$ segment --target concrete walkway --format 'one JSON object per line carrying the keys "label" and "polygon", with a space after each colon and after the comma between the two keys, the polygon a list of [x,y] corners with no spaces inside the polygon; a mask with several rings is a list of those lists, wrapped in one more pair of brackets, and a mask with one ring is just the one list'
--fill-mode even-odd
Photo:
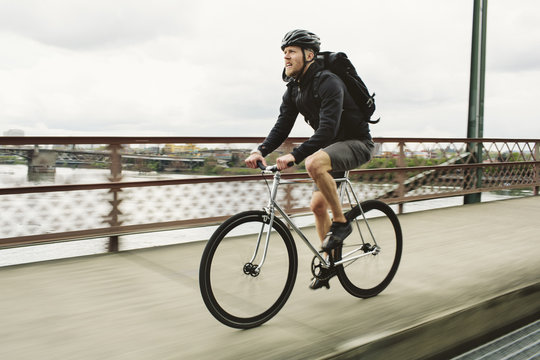
{"label": "concrete walkway", "polygon": [[300,264],[296,286],[287,304],[275,318],[258,328],[246,331],[232,329],[218,323],[205,308],[198,289],[198,267],[204,243],[198,243],[0,268],[0,359],[283,359],[354,358],[417,359],[443,353],[466,341],[525,318],[537,317],[540,313],[540,197],[518,199],[471,205],[400,215],[404,238],[404,253],[398,273],[390,286],[377,297],[361,300],[348,295],[334,279],[331,289],[313,292],[308,289],[311,256],[301,242],[297,242]]}

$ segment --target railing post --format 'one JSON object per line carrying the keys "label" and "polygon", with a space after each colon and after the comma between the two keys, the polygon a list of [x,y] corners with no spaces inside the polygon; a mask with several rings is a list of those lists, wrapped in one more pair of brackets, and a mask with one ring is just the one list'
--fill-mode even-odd
{"label": "railing post", "polygon": [[[287,214],[291,214],[292,210],[294,207],[294,199],[292,195],[293,185],[289,184],[284,186],[285,197],[285,201],[284,210]],[[290,140],[286,140],[282,145],[281,147],[285,154],[286,153],[291,153],[294,148],[294,144]],[[293,171],[293,170],[294,169],[290,168],[283,171],[285,173],[289,172],[289,173]]]}
{"label": "railing post", "polygon": [[540,184],[540,166],[538,162],[540,161],[540,142],[535,142],[534,159],[536,163],[534,166],[535,170],[535,184],[533,192],[535,196],[539,196]]}
{"label": "railing post", "polygon": [[[401,200],[398,204],[398,213],[402,215],[404,208],[404,203],[403,199],[405,195],[405,182],[406,174],[400,170],[397,175],[398,185],[398,196]],[[397,166],[400,168],[405,168],[405,144],[402,140],[399,144],[399,154]]]}
{"label": "railing post", "polygon": [[[122,178],[122,170],[121,157],[122,145],[118,144],[111,144],[107,147],[110,152],[110,158],[111,168],[110,166],[111,175],[108,179],[112,182],[119,182]],[[112,227],[120,226],[123,222],[119,220],[119,215],[122,214],[119,208],[119,206],[122,201],[119,196],[122,189],[114,187],[108,192],[112,193],[112,198],[109,202],[112,206],[110,213],[106,216],[107,222]],[[119,249],[119,235],[112,235],[109,238],[108,252],[117,252]]]}

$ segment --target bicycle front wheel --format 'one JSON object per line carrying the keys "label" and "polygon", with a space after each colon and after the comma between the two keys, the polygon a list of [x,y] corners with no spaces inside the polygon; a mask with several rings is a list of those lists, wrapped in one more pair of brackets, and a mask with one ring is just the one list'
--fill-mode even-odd
{"label": "bicycle front wheel", "polygon": [[270,218],[264,211],[249,211],[235,215],[223,223],[212,236],[205,248],[201,261],[199,278],[201,294],[208,309],[215,318],[227,326],[244,329],[258,326],[272,318],[284,305],[293,289],[298,267],[296,246],[290,232],[281,220],[275,218],[273,222],[268,245],[266,247],[266,240],[269,229]]}
{"label": "bicycle front wheel", "polygon": [[402,253],[402,231],[397,216],[387,204],[376,200],[370,200],[360,203],[366,218],[365,220],[358,206],[354,207],[347,215],[353,227],[353,232],[345,240],[343,246],[335,250],[336,263],[343,258],[345,262],[337,267],[338,278],[345,290],[356,297],[367,298],[375,296],[385,289],[390,283],[397,271]]}

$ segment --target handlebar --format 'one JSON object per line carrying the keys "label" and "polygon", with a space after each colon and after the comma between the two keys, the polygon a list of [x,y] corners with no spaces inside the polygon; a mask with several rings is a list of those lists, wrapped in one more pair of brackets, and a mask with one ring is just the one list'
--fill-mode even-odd
{"label": "handlebar", "polygon": [[[275,172],[279,171],[277,167],[277,165],[273,165],[265,167],[262,162],[261,160],[257,161],[257,165],[260,169],[264,171]],[[291,168],[294,164],[294,162],[290,162],[286,165]]]}

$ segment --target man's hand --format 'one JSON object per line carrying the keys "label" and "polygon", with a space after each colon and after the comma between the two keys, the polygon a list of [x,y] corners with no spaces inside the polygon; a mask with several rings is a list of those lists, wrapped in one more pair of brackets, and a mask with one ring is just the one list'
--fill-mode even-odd
{"label": "man's hand", "polygon": [[267,166],[265,159],[262,156],[262,155],[256,152],[252,153],[251,153],[249,157],[245,159],[245,162],[248,167],[254,169],[258,167],[257,164],[258,161],[262,161],[263,165],[266,166]]}
{"label": "man's hand", "polygon": [[280,157],[276,160],[276,164],[278,168],[280,171],[288,168],[289,166],[288,164],[292,162],[293,164],[295,161],[295,157],[291,154],[287,154],[285,155]]}

